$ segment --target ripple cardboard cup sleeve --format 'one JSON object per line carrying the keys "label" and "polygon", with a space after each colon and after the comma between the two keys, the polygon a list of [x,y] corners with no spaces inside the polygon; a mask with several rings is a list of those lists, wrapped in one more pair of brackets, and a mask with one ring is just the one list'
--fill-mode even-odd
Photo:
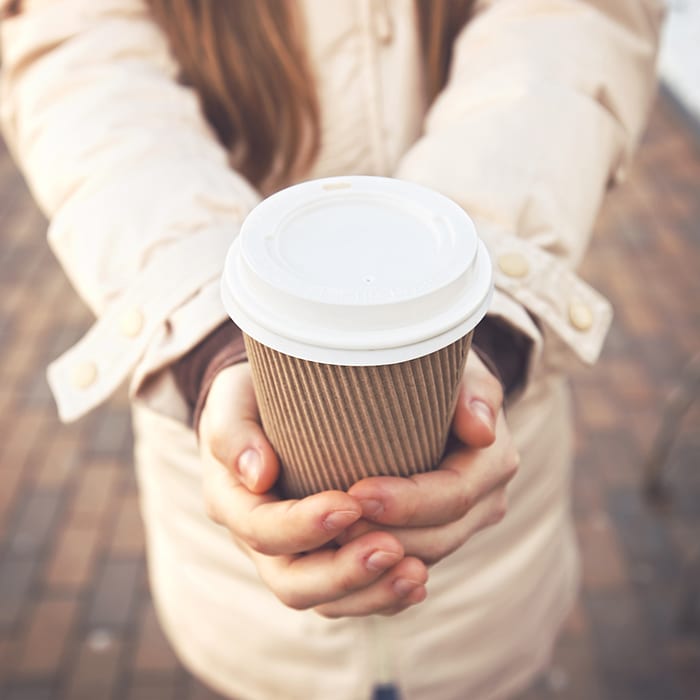
{"label": "ripple cardboard cup sleeve", "polygon": [[222,281],[222,299],[231,319],[243,330],[263,427],[281,462],[280,493],[294,499],[327,489],[346,489],[365,476],[408,476],[436,468],[445,449],[460,382],[474,328],[487,311],[494,286],[491,259],[466,212],[445,196],[416,184],[389,178],[356,176],[308,181],[283,190],[264,200],[249,214],[227,256]]}

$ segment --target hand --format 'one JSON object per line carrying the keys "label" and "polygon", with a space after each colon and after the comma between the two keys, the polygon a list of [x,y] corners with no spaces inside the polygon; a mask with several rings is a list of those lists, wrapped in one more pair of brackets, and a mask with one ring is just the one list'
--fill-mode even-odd
{"label": "hand", "polygon": [[200,447],[203,469],[203,490],[208,517],[229,530],[234,540],[254,563],[262,580],[283,603],[294,609],[313,609],[327,617],[393,614],[424,599],[426,595],[427,568],[418,558],[406,556],[397,536],[381,531],[366,532],[341,547],[330,544],[348,527],[360,519],[362,511],[357,499],[340,491],[327,491],[299,500],[281,500],[269,491],[278,477],[278,459],[262,431],[248,363],[224,369],[214,380],[200,419]]}
{"label": "hand", "polygon": [[400,541],[406,554],[417,557],[429,566],[436,563],[460,547],[477,532],[502,520],[507,510],[506,485],[517,471],[519,457],[513,445],[502,407],[503,395],[500,384],[474,352],[470,352],[459,391],[452,427],[453,439],[438,469],[409,478],[375,477],[364,479],[353,485],[347,492],[361,503],[364,517],[349,528],[339,538],[339,542],[345,544],[378,529],[393,535]]}

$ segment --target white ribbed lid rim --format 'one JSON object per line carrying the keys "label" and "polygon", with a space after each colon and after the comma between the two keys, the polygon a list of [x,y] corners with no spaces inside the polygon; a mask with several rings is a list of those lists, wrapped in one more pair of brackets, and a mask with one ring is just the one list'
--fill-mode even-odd
{"label": "white ribbed lid rim", "polygon": [[241,233],[228,252],[221,287],[224,307],[239,327],[256,340],[286,354],[321,363],[352,365],[389,364],[419,357],[448,345],[472,330],[487,311],[494,283],[490,257],[466,213],[448,198],[425,187],[388,178],[355,176],[311,181],[284,190],[263,201],[245,220]]}

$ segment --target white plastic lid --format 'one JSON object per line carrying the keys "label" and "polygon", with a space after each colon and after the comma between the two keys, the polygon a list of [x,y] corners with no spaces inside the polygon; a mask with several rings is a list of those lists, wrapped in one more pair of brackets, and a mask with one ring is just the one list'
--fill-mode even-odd
{"label": "white plastic lid", "polygon": [[226,310],[237,325],[255,340],[285,354],[321,363],[358,366],[390,364],[420,357],[446,346],[472,330],[487,311],[493,288],[493,275],[490,257],[467,214],[450,199],[425,187],[392,178],[355,176],[308,181],[274,193],[250,212],[228,254],[222,279],[222,297]]}

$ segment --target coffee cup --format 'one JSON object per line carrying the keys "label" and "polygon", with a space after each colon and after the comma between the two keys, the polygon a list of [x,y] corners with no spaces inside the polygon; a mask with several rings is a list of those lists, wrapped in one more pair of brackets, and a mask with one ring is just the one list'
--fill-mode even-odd
{"label": "coffee cup", "polygon": [[226,312],[243,331],[263,428],[282,462],[278,488],[283,496],[297,499],[326,489],[345,489],[367,476],[408,476],[436,468],[444,452],[462,375],[474,328],[488,310],[493,288],[493,272],[489,254],[465,211],[450,199],[423,186],[391,178],[352,176],[307,181],[272,194],[249,213],[228,253],[220,287]]}

